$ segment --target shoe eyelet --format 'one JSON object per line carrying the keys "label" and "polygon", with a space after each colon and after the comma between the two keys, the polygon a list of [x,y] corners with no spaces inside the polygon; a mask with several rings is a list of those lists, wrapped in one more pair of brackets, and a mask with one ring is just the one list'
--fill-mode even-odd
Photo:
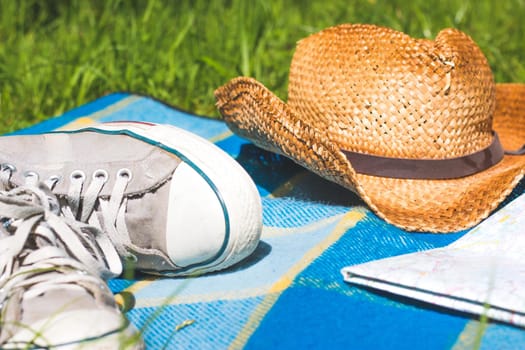
{"label": "shoe eyelet", "polygon": [[125,168],[123,168],[119,170],[117,174],[117,177],[123,178],[127,178],[126,179],[128,182],[131,181],[132,177],[132,173],[129,169]]}
{"label": "shoe eyelet", "polygon": [[61,176],[57,175],[53,175],[49,177],[49,181],[54,182],[52,183],[56,183],[60,181],[61,180]]}
{"label": "shoe eyelet", "polygon": [[7,163],[4,163],[0,164],[0,170],[8,170],[12,172],[16,172],[17,170],[15,166],[11,164]]}
{"label": "shoe eyelet", "polygon": [[106,182],[107,181],[109,176],[107,171],[102,169],[98,169],[93,173],[92,178],[94,180],[101,180],[104,182]]}
{"label": "shoe eyelet", "polygon": [[39,178],[39,177],[38,173],[37,173],[33,171],[25,171],[23,175],[26,178],[35,178],[37,181]]}
{"label": "shoe eyelet", "polygon": [[46,182],[47,186],[51,189],[53,189],[56,185],[61,179],[61,176],[57,175],[51,175]]}
{"label": "shoe eyelet", "polygon": [[74,170],[70,175],[70,180],[73,181],[84,181],[86,176],[85,177],[85,173],[80,170]]}
{"label": "shoe eyelet", "polygon": [[[1,220],[0,218],[0,222],[1,226],[5,229],[8,229],[10,227],[14,220],[11,218],[2,218]],[[0,295],[2,290],[3,289],[0,289]]]}

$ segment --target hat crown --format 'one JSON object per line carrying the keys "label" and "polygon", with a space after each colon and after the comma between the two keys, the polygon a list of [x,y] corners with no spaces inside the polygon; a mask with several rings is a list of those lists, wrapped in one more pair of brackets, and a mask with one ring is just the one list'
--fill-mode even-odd
{"label": "hat crown", "polygon": [[326,136],[346,150],[392,157],[441,159],[461,156],[475,152],[489,145],[492,140],[492,117],[495,105],[495,86],[491,70],[485,57],[479,48],[468,35],[454,29],[445,29],[438,34],[435,40],[415,39],[403,33],[391,29],[369,25],[352,25],[346,24],[327,29],[304,39],[299,42],[292,61],[290,72],[288,105],[307,122],[326,132]]}

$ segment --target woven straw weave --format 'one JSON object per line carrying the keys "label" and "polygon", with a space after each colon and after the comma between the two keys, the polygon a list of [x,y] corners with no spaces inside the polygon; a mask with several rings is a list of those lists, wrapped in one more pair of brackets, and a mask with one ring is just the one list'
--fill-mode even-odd
{"label": "woven straw weave", "polygon": [[407,35],[387,28],[364,25],[342,25],[325,31],[299,42],[291,67],[288,104],[294,111],[319,129],[328,126],[328,134],[342,149],[386,156],[409,158],[444,158],[468,154],[488,145],[492,139],[491,128],[491,118],[494,106],[494,85],[491,70],[483,54],[468,36],[456,30],[449,29],[440,32],[435,41],[413,39]]}
{"label": "woven straw weave", "polygon": [[341,151],[346,150],[389,157],[445,159],[470,154],[490,145],[493,127],[498,133],[504,147],[517,150],[525,141],[525,87],[519,84],[495,85],[490,68],[483,54],[469,36],[457,30],[447,29],[440,32],[434,41],[415,39],[391,29],[369,25],[350,25],[346,24],[326,29],[299,42],[291,64],[288,103],[283,102],[264,86],[252,78],[236,78],[216,91],[217,106],[232,130],[268,150],[282,154],[322,176],[358,193],[376,213],[390,223],[411,231],[449,232],[471,227],[490,214],[523,177],[525,170],[525,156],[505,156],[500,163],[480,173],[458,179],[442,180],[397,179],[357,174]]}

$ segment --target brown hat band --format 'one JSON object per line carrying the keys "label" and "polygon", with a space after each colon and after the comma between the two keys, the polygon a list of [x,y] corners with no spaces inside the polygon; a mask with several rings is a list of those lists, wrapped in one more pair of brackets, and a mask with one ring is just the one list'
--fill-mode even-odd
{"label": "brown hat band", "polygon": [[[480,172],[489,168],[501,161],[505,153],[500,143],[497,133],[493,132],[493,141],[488,147],[477,152],[461,157],[442,159],[416,159],[384,157],[343,150],[341,150],[346,156],[357,173],[381,177],[407,179],[426,179],[430,180],[439,179],[448,179],[464,177]],[[518,150],[510,153],[514,153],[519,154],[520,150]]]}

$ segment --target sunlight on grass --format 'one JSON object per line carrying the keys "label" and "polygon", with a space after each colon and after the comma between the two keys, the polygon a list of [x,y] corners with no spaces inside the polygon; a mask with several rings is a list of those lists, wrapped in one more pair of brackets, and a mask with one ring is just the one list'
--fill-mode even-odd
{"label": "sunlight on grass", "polygon": [[0,114],[2,121],[0,132],[11,131],[64,112],[110,92],[129,91],[147,94],[198,114],[217,116],[212,91],[237,75],[248,75],[256,78],[285,99],[290,62],[296,41],[329,26],[341,23],[371,23],[389,26],[415,36],[432,38],[443,27],[456,27],[470,34],[480,46],[491,63],[497,81],[525,82],[525,26],[521,23],[525,13],[525,3],[519,0],[471,2],[458,0],[434,1],[424,0],[406,1],[370,0],[366,1],[284,0],[176,1],[143,1],[109,0],[78,1],[30,0],[22,1],[0,0]]}

